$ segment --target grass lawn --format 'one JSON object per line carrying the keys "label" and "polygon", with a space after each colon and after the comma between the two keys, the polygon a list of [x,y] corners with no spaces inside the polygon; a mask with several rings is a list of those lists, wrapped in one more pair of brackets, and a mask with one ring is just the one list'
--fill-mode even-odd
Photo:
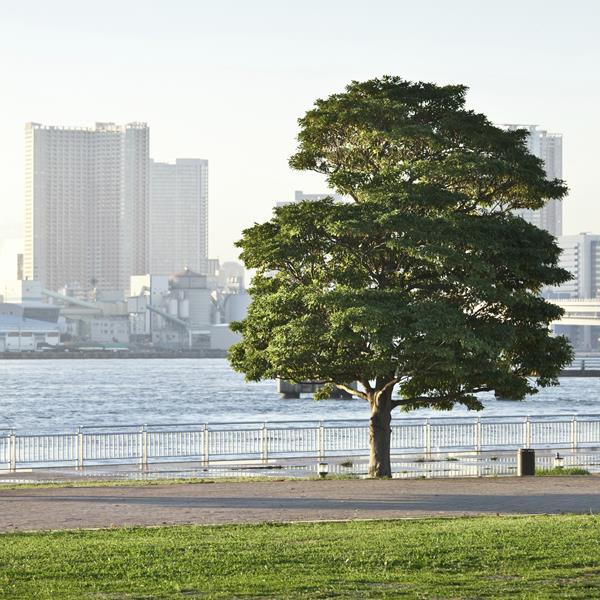
{"label": "grass lawn", "polygon": [[253,598],[509,598],[600,598],[600,517],[582,516],[499,517],[306,524],[165,527],[0,535],[0,597],[5,598]]}
{"label": "grass lawn", "polygon": [[555,467],[550,469],[540,469],[536,470],[536,476],[587,476],[592,474],[587,469],[576,467]]}

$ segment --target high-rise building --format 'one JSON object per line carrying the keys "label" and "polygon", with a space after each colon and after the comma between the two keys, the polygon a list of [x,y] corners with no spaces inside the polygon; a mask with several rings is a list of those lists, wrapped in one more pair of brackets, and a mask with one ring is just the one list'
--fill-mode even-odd
{"label": "high-rise building", "polygon": [[149,142],[149,129],[145,123],[132,123],[122,126],[111,123],[98,123],[92,128],[75,128],[27,123],[26,128],[25,241],[23,277],[40,281],[44,287],[54,290],[67,286],[88,288],[127,290],[130,275],[146,273],[148,252]]}
{"label": "high-rise building", "polygon": [[582,234],[561,236],[557,240],[558,244],[562,251],[559,261],[559,266],[570,272],[573,278],[559,286],[554,286],[546,288],[543,295],[550,298],[567,299],[590,299],[600,297],[600,234],[580,233]]}
{"label": "high-rise building", "polygon": [[[527,146],[529,151],[543,161],[547,179],[562,179],[562,134],[550,133],[544,130],[538,130],[536,125],[505,124],[501,126],[508,130],[524,129],[528,131]],[[515,211],[527,221],[549,232],[557,237],[562,235],[562,201],[553,199],[548,201],[543,208],[536,210],[522,209]]]}
{"label": "high-rise building", "polygon": [[174,164],[151,161],[149,225],[149,272],[160,275],[171,275],[187,268],[198,273],[207,274],[208,262],[208,161],[201,159],[176,159]]}
{"label": "high-rise building", "polygon": [[[562,236],[557,239],[558,244],[562,251],[559,261],[559,266],[570,272],[572,276],[571,280],[560,285],[545,288],[542,293],[544,297],[554,300],[568,300],[591,301],[600,297],[600,234],[581,233],[577,235],[570,235]],[[597,350],[600,346],[600,327],[592,325],[572,325],[554,324],[553,329],[556,334],[567,336],[575,349],[586,351]],[[579,308],[576,301],[568,312],[572,314],[580,314],[583,318],[586,316],[584,302]]]}

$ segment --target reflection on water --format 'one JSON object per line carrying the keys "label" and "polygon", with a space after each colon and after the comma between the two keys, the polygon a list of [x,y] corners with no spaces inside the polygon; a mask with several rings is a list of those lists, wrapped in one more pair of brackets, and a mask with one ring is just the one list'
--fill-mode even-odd
{"label": "reflection on water", "polygon": [[[120,424],[159,424],[181,422],[272,420],[367,419],[368,406],[361,400],[330,400],[317,402],[309,398],[282,400],[277,393],[274,382],[246,383],[241,375],[232,371],[225,359],[123,359],[91,360],[0,360],[0,428],[16,428],[20,430],[70,430],[79,425]],[[485,416],[516,414],[524,415],[600,413],[600,378],[567,378],[561,380],[561,386],[544,390],[523,402],[499,401],[490,394],[481,395],[486,408],[480,414]],[[449,413],[424,410],[409,413],[416,416],[466,414],[466,410],[460,407]],[[402,418],[405,413],[395,412],[395,418]]]}

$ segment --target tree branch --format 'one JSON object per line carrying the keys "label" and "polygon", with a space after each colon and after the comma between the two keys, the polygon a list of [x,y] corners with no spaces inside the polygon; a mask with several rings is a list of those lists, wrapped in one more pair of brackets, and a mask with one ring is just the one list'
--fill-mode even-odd
{"label": "tree branch", "polygon": [[395,377],[394,378],[387,382],[376,394],[376,398],[378,401],[382,394],[383,394],[401,380],[399,379],[401,378]]}
{"label": "tree branch", "polygon": [[373,389],[368,380],[364,379],[366,380],[361,380],[359,381],[364,388],[367,393],[369,393],[373,391]]}
{"label": "tree branch", "polygon": [[392,409],[401,406],[411,405],[421,403],[428,405],[432,403],[432,402],[452,400],[458,402],[467,394],[473,394],[481,392],[486,392],[493,391],[493,389],[488,387],[481,387],[459,393],[436,396],[423,396],[393,400],[391,403]]}
{"label": "tree branch", "polygon": [[354,396],[357,396],[365,400],[368,400],[367,394],[359,390],[350,387],[344,384],[340,384],[331,382],[336,386],[336,387]]}

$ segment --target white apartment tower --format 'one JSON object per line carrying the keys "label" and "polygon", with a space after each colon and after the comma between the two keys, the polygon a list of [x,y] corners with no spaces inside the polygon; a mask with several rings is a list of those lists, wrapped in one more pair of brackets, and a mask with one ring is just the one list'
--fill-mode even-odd
{"label": "white apartment tower", "polygon": [[145,123],[132,123],[122,126],[111,123],[98,123],[92,128],[74,128],[27,123],[26,128],[25,239],[24,278],[40,280],[44,287],[55,290],[64,286],[95,287],[102,290],[124,290],[128,288],[130,276],[147,272],[148,244],[147,240],[149,187],[149,129]]}
{"label": "white apartment tower", "polygon": [[[526,125],[508,124],[502,126],[509,130],[524,129],[528,131],[527,146],[529,151],[543,161],[547,179],[562,179],[562,135],[537,129],[536,125]],[[536,210],[523,209],[515,211],[527,221],[549,232],[557,237],[562,235],[562,200],[550,200],[543,208]]]}
{"label": "white apartment tower", "polygon": [[558,286],[547,287],[544,291],[544,295],[551,298],[576,299],[600,298],[600,235],[587,233],[582,233],[577,235],[568,235],[559,237],[557,241],[562,252],[559,261],[559,266],[569,271],[573,277],[573,279]]}
{"label": "white apartment tower", "polygon": [[179,158],[172,164],[152,161],[150,172],[149,247],[150,272],[159,275],[172,275],[186,269],[206,275],[208,263],[208,160],[192,159]]}

